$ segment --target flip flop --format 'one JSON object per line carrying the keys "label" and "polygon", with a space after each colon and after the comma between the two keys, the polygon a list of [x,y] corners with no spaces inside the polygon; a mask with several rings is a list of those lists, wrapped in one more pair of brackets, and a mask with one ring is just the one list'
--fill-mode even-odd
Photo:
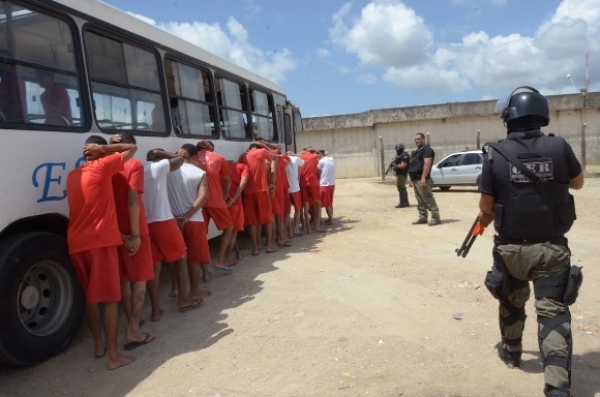
{"label": "flip flop", "polygon": [[124,350],[129,351],[133,350],[139,347],[147,344],[155,340],[155,337],[147,333],[145,333],[146,335],[145,339],[142,341],[133,341],[127,342],[124,346]]}
{"label": "flip flop", "polygon": [[106,348],[104,348],[103,352],[100,354],[95,354],[95,358],[98,359],[105,357],[107,350],[106,352]]}
{"label": "flip flop", "polygon": [[198,308],[203,301],[203,299],[200,299],[193,302],[187,306],[181,307],[178,309],[180,313],[182,313]]}
{"label": "flip flop", "polygon": [[279,251],[277,249],[277,248],[273,248],[272,250],[268,250],[264,251],[269,254],[272,253]]}
{"label": "flip flop", "polygon": [[258,256],[259,254],[259,252],[252,252],[251,255],[254,256]]}
{"label": "flip flop", "polygon": [[278,243],[276,244],[280,247],[292,247],[292,244],[288,242],[283,242],[285,243]]}
{"label": "flip flop", "polygon": [[216,267],[215,266],[214,271],[218,273],[223,273],[228,274],[234,272],[232,271],[234,270],[227,266],[224,266],[220,267]]}

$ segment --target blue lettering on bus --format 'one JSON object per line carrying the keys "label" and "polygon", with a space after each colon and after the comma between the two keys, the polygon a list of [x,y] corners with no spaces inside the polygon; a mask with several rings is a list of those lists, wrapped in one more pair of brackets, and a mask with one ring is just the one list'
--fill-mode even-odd
{"label": "blue lettering on bus", "polygon": [[[62,185],[63,175],[62,171],[66,170],[66,165],[65,161],[60,163],[42,163],[35,168],[32,175],[32,183],[35,188],[42,186],[42,195],[36,202],[58,201],[66,199],[66,189],[62,189],[59,194],[51,194],[50,191],[53,186],[56,189],[55,183],[60,188]],[[82,157],[77,160],[75,166],[76,168],[83,164],[86,158]],[[58,167],[59,171],[55,171]]]}

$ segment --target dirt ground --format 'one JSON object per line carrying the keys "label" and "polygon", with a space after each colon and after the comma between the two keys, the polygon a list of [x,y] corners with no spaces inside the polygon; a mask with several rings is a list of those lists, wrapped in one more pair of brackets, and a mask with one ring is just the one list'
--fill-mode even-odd
{"label": "dirt ground", "polygon": [[[214,293],[200,309],[181,314],[176,312],[175,303],[167,300],[169,278],[162,279],[166,313],[159,323],[146,322],[143,329],[157,336],[155,341],[134,351],[137,361],[132,365],[113,371],[106,370],[104,360],[94,359],[90,334],[84,325],[77,339],[64,353],[38,366],[27,368],[0,367],[0,396],[200,396],[205,397],[314,396],[542,396],[543,377],[538,354],[535,317],[531,300],[528,305],[522,369],[508,369],[497,357],[494,346],[498,341],[497,304],[482,284],[484,275],[491,265],[492,229],[477,240],[467,258],[458,258],[455,253],[477,213],[478,195],[475,187],[434,192],[444,221],[441,226],[410,225],[417,218],[414,196],[410,193],[411,209],[394,209],[398,197],[394,186],[375,179],[337,180],[334,225],[324,233],[295,238],[293,247],[254,257],[249,256],[248,241],[244,241],[245,258],[232,275],[216,275],[206,286]],[[598,241],[600,179],[587,179],[584,189],[575,193],[579,218],[569,234],[574,263],[584,267],[584,284],[578,301],[572,306],[574,345],[572,390],[576,397],[600,396],[600,275]]]}

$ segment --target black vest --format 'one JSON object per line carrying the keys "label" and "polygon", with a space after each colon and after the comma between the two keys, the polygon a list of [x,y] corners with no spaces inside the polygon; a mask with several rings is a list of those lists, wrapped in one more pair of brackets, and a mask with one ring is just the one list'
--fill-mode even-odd
{"label": "black vest", "polygon": [[408,170],[410,161],[410,155],[406,152],[402,152],[401,154],[396,156],[394,163],[397,165],[401,164],[401,163],[406,161],[407,165],[406,167],[402,169],[398,169],[397,167],[394,167],[394,172],[396,176],[401,175],[407,175]]}
{"label": "black vest", "polygon": [[575,219],[575,210],[573,197],[569,193],[569,176],[566,143],[562,138],[547,136],[538,131],[526,133],[512,133],[510,137],[499,144],[504,150],[514,156],[536,175],[549,182],[543,185],[533,183],[517,168],[492,148],[487,155],[493,171],[496,200],[494,222],[495,230],[501,237],[520,239],[541,239],[562,236],[569,231]]}

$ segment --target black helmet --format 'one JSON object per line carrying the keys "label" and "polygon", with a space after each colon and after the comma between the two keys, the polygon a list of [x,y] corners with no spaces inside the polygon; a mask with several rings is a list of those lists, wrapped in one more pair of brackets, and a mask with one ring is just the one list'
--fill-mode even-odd
{"label": "black helmet", "polygon": [[501,117],[507,125],[510,121],[514,124],[517,119],[517,124],[522,120],[530,125],[533,122],[540,126],[547,126],[550,120],[549,113],[549,108],[547,99],[534,88],[526,86],[516,88],[506,99],[497,101],[495,110],[501,113]]}
{"label": "black helmet", "polygon": [[400,153],[404,152],[405,148],[405,146],[401,143],[399,143],[395,145],[395,150]]}

